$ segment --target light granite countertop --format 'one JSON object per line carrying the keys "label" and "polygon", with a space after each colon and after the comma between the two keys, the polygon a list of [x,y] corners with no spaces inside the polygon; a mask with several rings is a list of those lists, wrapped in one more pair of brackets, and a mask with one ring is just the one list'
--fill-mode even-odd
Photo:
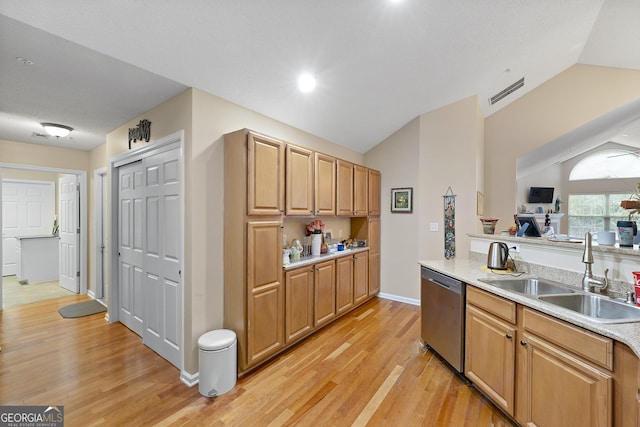
{"label": "light granite countertop", "polygon": [[286,271],[328,260],[334,259],[369,250],[369,247],[357,247],[359,248],[347,249],[341,251],[337,251],[332,253],[322,254],[318,256],[303,257],[295,260],[291,260],[289,264],[283,265],[283,270]]}
{"label": "light granite countertop", "polygon": [[[577,315],[570,311],[539,300],[537,298],[506,290],[480,281],[480,279],[505,279],[510,276],[503,274],[497,274],[483,269],[485,263],[471,259],[452,259],[450,260],[429,260],[419,261],[420,265],[457,279],[474,286],[528,307],[583,328],[624,343],[632,349],[639,358],[640,356],[640,322],[612,324],[606,324],[592,321],[585,317]],[[522,275],[521,277],[536,277],[531,275]],[[576,286],[571,288],[580,291]]]}

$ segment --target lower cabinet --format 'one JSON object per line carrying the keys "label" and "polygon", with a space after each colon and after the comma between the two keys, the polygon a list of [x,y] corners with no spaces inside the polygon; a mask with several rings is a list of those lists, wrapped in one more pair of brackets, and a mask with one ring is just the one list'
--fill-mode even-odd
{"label": "lower cabinet", "polygon": [[344,313],[368,298],[369,271],[368,270],[368,252],[360,252],[350,256],[341,257],[336,260],[336,304],[337,314]]}
{"label": "lower cabinet", "polygon": [[285,305],[286,309],[285,316],[285,344],[288,344],[306,335],[312,331],[314,326],[314,272],[313,267],[304,267],[299,269],[288,271],[285,274]]}
{"label": "lower cabinet", "polygon": [[[613,426],[614,381],[613,340],[604,337],[473,287],[467,287],[466,354],[465,375],[495,403],[524,426]],[[616,422],[617,427],[631,424]]]}

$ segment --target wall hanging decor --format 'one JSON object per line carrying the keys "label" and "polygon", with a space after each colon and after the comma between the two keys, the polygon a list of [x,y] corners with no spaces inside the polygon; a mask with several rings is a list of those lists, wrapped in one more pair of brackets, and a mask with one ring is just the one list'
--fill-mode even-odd
{"label": "wall hanging decor", "polygon": [[449,186],[447,191],[443,197],[444,201],[444,255],[446,259],[449,259],[455,257],[455,200],[456,196]]}
{"label": "wall hanging decor", "polygon": [[391,188],[391,213],[412,213],[412,186],[407,188]]}

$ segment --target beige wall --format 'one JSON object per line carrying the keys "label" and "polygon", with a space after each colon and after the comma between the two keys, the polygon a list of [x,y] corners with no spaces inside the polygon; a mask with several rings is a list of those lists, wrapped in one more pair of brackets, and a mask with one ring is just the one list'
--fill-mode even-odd
{"label": "beige wall", "polygon": [[[366,153],[365,159],[368,166],[380,170],[382,174],[381,255],[381,292],[417,302],[420,296],[418,259],[444,259],[444,227],[443,196],[450,186],[456,197],[456,257],[463,258],[467,257],[469,246],[467,233],[476,232],[480,224],[476,215],[476,193],[481,189],[483,134],[484,130],[482,114],[476,97],[471,97],[420,116]],[[391,214],[389,206],[390,190],[395,187],[414,187],[414,209],[412,214]],[[430,223],[437,223],[438,232],[429,232]]]}
{"label": "beige wall", "polygon": [[519,202],[516,198],[516,159],[534,149],[538,148],[575,129],[619,107],[640,97],[640,71],[584,65],[579,64],[571,67],[489,117],[485,121],[485,213],[505,220],[512,217]]}

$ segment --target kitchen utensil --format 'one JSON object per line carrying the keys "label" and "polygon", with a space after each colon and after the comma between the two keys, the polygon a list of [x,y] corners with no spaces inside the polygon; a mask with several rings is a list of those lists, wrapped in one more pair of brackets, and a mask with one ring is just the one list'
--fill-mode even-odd
{"label": "kitchen utensil", "polygon": [[492,242],[489,247],[487,259],[487,266],[489,269],[502,270],[507,270],[507,265],[509,249],[505,243],[501,242]]}

